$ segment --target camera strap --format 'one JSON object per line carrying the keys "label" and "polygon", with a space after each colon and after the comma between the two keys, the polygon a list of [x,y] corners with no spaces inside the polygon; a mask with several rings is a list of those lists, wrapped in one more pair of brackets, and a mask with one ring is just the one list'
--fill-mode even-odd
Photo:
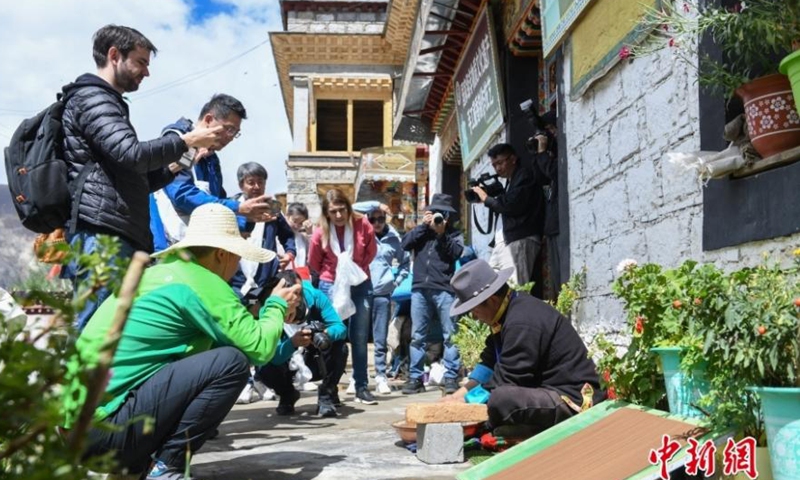
{"label": "camera strap", "polygon": [[484,235],[488,235],[492,233],[494,229],[494,217],[497,215],[489,209],[488,221],[488,225],[486,231],[482,228],[478,220],[474,204],[472,210],[473,215],[473,219],[475,226],[480,233]]}

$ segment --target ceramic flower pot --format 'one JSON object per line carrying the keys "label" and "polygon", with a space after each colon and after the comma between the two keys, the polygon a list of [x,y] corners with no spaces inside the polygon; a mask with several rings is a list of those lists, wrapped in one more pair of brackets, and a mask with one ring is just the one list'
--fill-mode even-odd
{"label": "ceramic flower pot", "polygon": [[759,387],[751,389],[758,394],[761,400],[761,407],[767,435],[767,445],[769,450],[772,475],[775,480],[795,480],[800,479],[800,388],[781,388]]}
{"label": "ceramic flower pot", "polygon": [[800,50],[798,50],[789,55],[782,60],[780,66],[780,72],[788,77],[792,89],[796,110],[800,112]]}
{"label": "ceramic flower pot", "polygon": [[705,378],[705,371],[702,367],[694,371],[691,376],[685,374],[680,368],[682,347],[660,347],[650,349],[660,356],[670,413],[693,418],[704,417],[703,413],[692,405],[697,403],[709,390],[709,385]]}
{"label": "ceramic flower pot", "polygon": [[738,88],[735,93],[743,100],[748,133],[752,143],[757,152],[764,158],[772,156],[800,145],[800,119],[788,77],[781,74],[774,74],[758,78]]}

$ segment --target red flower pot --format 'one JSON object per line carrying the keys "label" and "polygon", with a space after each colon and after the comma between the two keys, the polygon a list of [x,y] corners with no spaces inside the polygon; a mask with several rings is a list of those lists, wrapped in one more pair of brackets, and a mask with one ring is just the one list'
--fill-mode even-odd
{"label": "red flower pot", "polygon": [[736,93],[743,101],[747,126],[751,141],[757,152],[764,158],[769,157],[789,149],[800,146],[800,117],[796,109],[790,83],[785,75],[779,74],[773,74],[758,78],[737,88]]}

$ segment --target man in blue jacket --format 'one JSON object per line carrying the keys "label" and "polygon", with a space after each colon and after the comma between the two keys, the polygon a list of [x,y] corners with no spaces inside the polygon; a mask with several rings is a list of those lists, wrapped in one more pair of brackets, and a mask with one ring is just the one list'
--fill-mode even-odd
{"label": "man in blue jacket", "polygon": [[[295,234],[284,215],[276,211],[270,211],[263,222],[250,223],[245,227],[249,234],[249,241],[254,244],[273,251],[277,251],[277,243],[280,242],[284,252],[282,256],[266,263],[251,262],[244,260],[240,262],[240,268],[231,279],[229,283],[240,297],[246,297],[251,290],[258,287],[263,287],[281,270],[285,269],[296,257]],[[264,196],[268,174],[263,166],[255,162],[248,162],[238,166],[237,177],[241,193],[231,198],[239,202]]]}
{"label": "man in blue jacket", "polygon": [[216,152],[221,150],[240,135],[241,121],[247,118],[245,108],[239,100],[227,94],[216,94],[202,108],[196,124],[186,118],[182,118],[164,128],[161,136],[180,135],[202,127],[222,127],[222,136],[209,148],[201,148],[187,152],[187,158],[193,162],[193,167],[183,169],[177,172],[173,181],[161,190],[150,196],[150,228],[153,235],[155,251],[160,251],[182,239],[184,226],[188,221],[188,217],[198,206],[210,203],[220,203],[231,209],[237,215],[237,220],[241,231],[245,231],[246,221],[256,222],[265,220],[269,205],[265,203],[266,197],[262,195],[242,202],[228,198],[224,189],[219,157]]}
{"label": "man in blue jacket", "polygon": [[[306,364],[312,372],[312,380],[323,380],[318,389],[318,415],[325,417],[337,417],[336,406],[341,404],[338,395],[338,385],[344,371],[348,354],[348,348],[346,343],[347,331],[342,321],[325,294],[312,286],[310,282],[301,280],[294,271],[289,270],[278,273],[276,277],[264,290],[263,298],[281,278],[289,285],[294,285],[302,282],[303,295],[294,316],[287,317],[283,335],[274,356],[270,362],[257,370],[257,377],[277,394],[280,400],[276,412],[279,416],[292,415],[295,411],[294,406],[300,396],[293,383],[295,371],[290,370],[289,363],[292,356],[299,348],[304,347],[303,356]],[[319,345],[319,334],[307,326],[312,322],[322,322],[330,344],[329,348]]]}
{"label": "man in blue jacket", "polygon": [[460,368],[460,358],[458,350],[452,339],[455,332],[455,323],[450,316],[450,309],[455,297],[450,281],[455,271],[456,262],[461,256],[464,249],[463,235],[450,224],[450,215],[454,213],[451,196],[446,194],[434,194],[420,225],[406,233],[402,241],[402,248],[414,254],[411,306],[412,334],[410,349],[410,377],[403,387],[402,394],[411,394],[420,393],[425,391],[422,379],[429,322],[440,322],[444,339],[445,393],[450,394],[458,390],[459,386],[457,381]]}

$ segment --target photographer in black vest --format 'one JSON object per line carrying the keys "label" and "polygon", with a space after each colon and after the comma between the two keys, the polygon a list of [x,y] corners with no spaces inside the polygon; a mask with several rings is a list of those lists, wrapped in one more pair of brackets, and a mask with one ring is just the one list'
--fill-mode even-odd
{"label": "photographer in black vest", "polygon": [[491,147],[488,152],[493,167],[499,177],[507,179],[507,183],[503,192],[491,197],[481,186],[473,186],[472,190],[478,197],[480,201],[494,213],[501,214],[504,240],[509,249],[514,262],[517,281],[520,285],[531,282],[535,262],[541,248],[543,211],[541,189],[536,182],[531,169],[522,165],[513,147],[509,144],[502,143]]}

